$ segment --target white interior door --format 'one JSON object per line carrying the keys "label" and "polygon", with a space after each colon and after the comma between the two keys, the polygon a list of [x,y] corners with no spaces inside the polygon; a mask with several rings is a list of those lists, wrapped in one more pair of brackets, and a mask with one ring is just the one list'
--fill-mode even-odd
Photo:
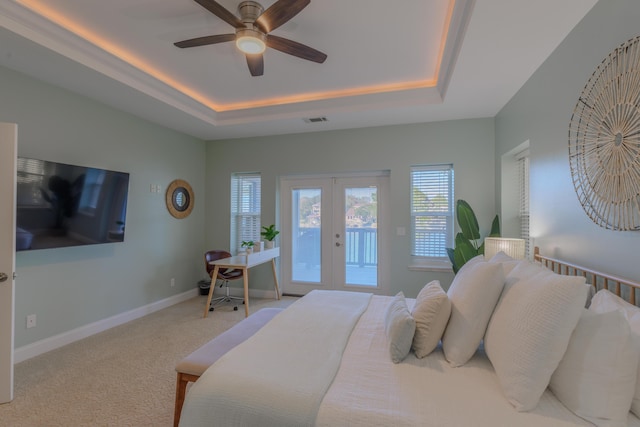
{"label": "white interior door", "polygon": [[13,398],[14,306],[14,296],[15,246],[15,207],[17,140],[17,124],[0,123],[0,233],[1,237],[0,242],[0,403],[10,402]]}
{"label": "white interior door", "polygon": [[320,177],[310,178],[284,178],[281,182],[281,257],[283,292],[292,294],[303,295],[314,289],[336,289],[385,293],[388,283],[388,245],[381,244],[388,240],[388,173],[368,176]]}

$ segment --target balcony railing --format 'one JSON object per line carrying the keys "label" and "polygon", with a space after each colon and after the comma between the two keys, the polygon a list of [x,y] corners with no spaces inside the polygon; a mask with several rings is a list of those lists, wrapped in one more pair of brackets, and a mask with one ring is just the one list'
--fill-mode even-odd
{"label": "balcony railing", "polygon": [[[377,228],[347,228],[344,244],[346,263],[349,266],[358,266],[360,267],[377,265]],[[298,254],[297,259],[305,262],[309,265],[320,265],[320,227],[300,227],[296,241],[294,243],[294,250]]]}

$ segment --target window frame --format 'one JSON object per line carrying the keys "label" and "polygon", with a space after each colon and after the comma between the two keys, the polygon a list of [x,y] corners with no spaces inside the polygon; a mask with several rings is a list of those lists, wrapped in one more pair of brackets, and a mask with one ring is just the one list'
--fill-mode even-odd
{"label": "window frame", "polygon": [[[445,249],[453,247],[455,230],[455,192],[454,169],[453,164],[432,164],[430,165],[415,165],[410,167],[410,199],[411,233],[410,251],[411,259],[410,270],[452,271],[451,264]],[[438,182],[431,190],[446,190],[447,206],[446,212],[440,209],[430,210],[418,210],[414,196],[415,193],[417,173],[427,174],[430,172],[440,175],[446,171],[446,184],[443,188]],[[444,217],[444,243],[438,248],[442,251],[439,256],[431,256],[417,252],[417,239],[416,220],[418,217]],[[427,179],[440,180],[442,179],[435,176]],[[421,179],[425,182],[425,178]]]}
{"label": "window frame", "polygon": [[[261,223],[261,172],[231,173],[230,228],[230,251],[235,254],[240,250],[242,241],[247,241],[251,240],[257,243],[260,239]],[[247,223],[251,226],[249,228],[245,227]]]}
{"label": "window frame", "polygon": [[525,239],[525,258],[530,260],[532,254],[531,247],[530,224],[530,154],[528,149],[527,149],[515,155],[518,169],[518,191],[519,205],[518,214],[520,229],[520,238]]}

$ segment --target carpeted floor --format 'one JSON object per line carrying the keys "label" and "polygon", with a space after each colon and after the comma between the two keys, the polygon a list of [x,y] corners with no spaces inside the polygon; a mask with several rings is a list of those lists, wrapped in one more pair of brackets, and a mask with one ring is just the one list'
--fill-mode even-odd
{"label": "carpeted floor", "polygon": [[[172,426],[175,391],[175,365],[182,358],[244,318],[244,307],[234,312],[231,306],[219,306],[205,319],[201,318],[207,296],[200,296],[18,364],[15,369],[15,397],[12,403],[0,405],[0,426],[23,427],[137,426]],[[286,307],[297,299],[292,297],[284,297],[280,301],[254,299],[250,301],[250,313],[264,307]]]}

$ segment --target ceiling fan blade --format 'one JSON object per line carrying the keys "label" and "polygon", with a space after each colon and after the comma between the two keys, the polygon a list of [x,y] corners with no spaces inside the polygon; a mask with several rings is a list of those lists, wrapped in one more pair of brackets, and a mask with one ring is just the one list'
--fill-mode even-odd
{"label": "ceiling fan blade", "polygon": [[231,41],[235,40],[236,36],[235,34],[223,34],[219,35],[214,35],[195,38],[173,43],[174,45],[180,48],[186,48],[200,46],[208,45]]}
{"label": "ceiling fan blade", "polygon": [[248,67],[252,76],[262,76],[264,71],[264,62],[262,54],[245,54],[246,58]]}
{"label": "ceiling fan blade", "polygon": [[258,17],[255,22],[256,26],[264,33],[268,33],[279,27],[291,19],[307,6],[310,2],[310,0],[278,0]]}
{"label": "ceiling fan blade", "polygon": [[213,0],[194,0],[199,4],[222,20],[228,23],[232,26],[236,28],[245,28],[244,23],[237,17],[232,13],[215,1]]}
{"label": "ceiling fan blade", "polygon": [[317,50],[297,42],[276,36],[270,35],[266,35],[266,45],[269,47],[294,56],[311,61],[319,63],[323,63],[326,59],[327,55]]}

